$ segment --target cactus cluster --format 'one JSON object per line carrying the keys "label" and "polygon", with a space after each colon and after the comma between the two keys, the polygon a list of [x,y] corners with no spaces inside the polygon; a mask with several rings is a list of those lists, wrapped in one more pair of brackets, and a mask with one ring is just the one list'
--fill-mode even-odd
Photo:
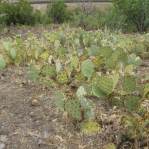
{"label": "cactus cluster", "polygon": [[[141,102],[149,98],[149,90],[148,79],[143,85],[137,84],[143,80],[137,76],[136,70],[137,66],[141,64],[141,60],[139,57],[138,52],[134,52],[136,48],[136,43],[131,37],[123,36],[119,34],[101,31],[85,31],[81,29],[76,29],[63,26],[56,30],[49,33],[44,33],[43,37],[39,38],[33,34],[28,34],[25,40],[20,37],[15,37],[11,39],[0,40],[1,47],[0,48],[0,71],[10,64],[25,64],[29,66],[28,75],[29,78],[35,81],[44,81],[44,84],[48,82],[52,85],[56,83],[58,88],[62,90],[68,97],[64,99],[60,96],[59,100],[57,100],[57,104],[63,111],[67,112],[70,117],[78,121],[89,122],[83,125],[83,130],[87,133],[86,129],[91,129],[91,131],[98,130],[98,127],[95,122],[95,111],[96,104],[92,98],[98,100],[103,99],[112,103],[110,104],[119,108],[125,108],[125,111],[132,112],[137,111]],[[77,96],[76,94],[77,88],[78,89]],[[138,47],[145,47],[145,45]],[[141,86],[142,90],[138,88]],[[143,43],[138,40],[142,45]]]}

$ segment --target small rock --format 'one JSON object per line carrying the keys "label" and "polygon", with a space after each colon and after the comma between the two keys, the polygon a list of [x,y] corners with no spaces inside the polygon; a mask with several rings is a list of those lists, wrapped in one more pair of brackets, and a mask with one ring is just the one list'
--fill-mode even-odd
{"label": "small rock", "polygon": [[32,117],[36,116],[35,115],[34,112],[30,112],[29,116],[30,115]]}
{"label": "small rock", "polygon": [[33,99],[31,103],[32,106],[40,106],[40,102],[36,99]]}
{"label": "small rock", "polygon": [[6,145],[4,143],[0,143],[0,149],[5,149]]}
{"label": "small rock", "polygon": [[8,139],[6,135],[0,135],[0,141],[3,142],[7,142]]}

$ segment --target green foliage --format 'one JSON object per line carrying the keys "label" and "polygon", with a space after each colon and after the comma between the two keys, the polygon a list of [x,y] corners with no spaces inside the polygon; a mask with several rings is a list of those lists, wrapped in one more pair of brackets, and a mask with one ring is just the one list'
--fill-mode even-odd
{"label": "green foliage", "polygon": [[30,66],[28,72],[28,78],[32,81],[37,81],[39,79],[39,75],[40,71],[38,67],[39,66],[31,65]]}
{"label": "green foliage", "polygon": [[14,24],[14,25],[18,24],[33,25],[35,23],[35,19],[33,9],[31,5],[30,5],[28,1],[24,0],[18,0],[20,1],[17,4],[13,4],[6,1],[7,2],[0,2],[0,13],[2,21],[2,23],[7,24],[5,25],[9,25]]}
{"label": "green foliage", "polygon": [[115,144],[111,143],[106,144],[108,145],[104,145],[103,149],[116,149],[116,148]]}
{"label": "green foliage", "polygon": [[45,67],[44,65],[41,71],[41,73],[44,77],[45,76],[52,78],[55,78],[56,76],[56,70],[54,66],[45,65]]}
{"label": "green foliage", "polygon": [[110,29],[114,31],[117,30],[128,31],[132,31],[133,29],[132,25],[127,23],[126,18],[125,16],[119,13],[118,12],[114,7],[113,7],[109,9],[105,12],[103,20],[103,25]]}
{"label": "green foliage", "polygon": [[149,15],[148,11],[149,7],[149,1],[147,0],[113,0],[114,5],[118,12],[125,16],[127,20],[129,23],[133,23],[133,24],[136,28],[137,30],[141,32],[146,31],[147,27],[148,28],[149,23],[148,19],[149,21]]}
{"label": "green foliage", "polygon": [[149,83],[147,83],[144,88],[144,97],[145,97],[149,96]]}
{"label": "green foliage", "polygon": [[65,95],[63,93],[59,92],[55,92],[54,96],[55,100],[55,103],[56,107],[62,111],[66,110],[65,109]]}
{"label": "green foliage", "polygon": [[94,72],[94,65],[90,60],[86,60],[82,62],[81,69],[82,74],[89,79],[91,78]]}
{"label": "green foliage", "polygon": [[100,89],[107,95],[111,94],[113,90],[113,79],[105,76],[101,77],[99,77],[98,82]]}
{"label": "green foliage", "polygon": [[97,85],[96,83],[92,85],[92,94],[97,97],[102,97],[106,96],[104,92],[102,91],[98,85],[98,83]]}
{"label": "green foliage", "polygon": [[101,126],[96,122],[92,121],[86,121],[88,122],[83,122],[81,125],[81,131],[86,134],[89,135],[95,134],[99,132],[101,130]]}
{"label": "green foliage", "polygon": [[142,62],[139,56],[138,58],[135,54],[131,54],[129,57],[129,61],[128,59],[129,64],[133,64],[135,66],[139,66]]}
{"label": "green foliage", "polygon": [[137,139],[136,140],[140,138],[144,138],[147,134],[148,136],[148,125],[146,125],[148,120],[149,119],[145,119],[145,120],[141,117],[135,117],[132,115],[124,115],[121,121],[122,124],[125,128],[125,134],[123,134],[125,137],[133,139]]}
{"label": "green foliage", "polygon": [[76,9],[73,13],[73,17],[71,21],[70,20],[70,24],[72,24],[72,26],[78,26],[83,28],[87,30],[99,29],[103,29],[107,28],[114,31],[117,30],[121,30],[125,32],[132,32],[137,31],[136,26],[131,22],[133,21],[128,21],[127,17],[122,13],[121,14],[117,8],[118,7],[111,7],[108,9],[105,10],[107,11],[100,11],[95,9],[91,11],[87,10],[88,12],[87,14],[84,10],[78,9]]}
{"label": "green foliage", "polygon": [[4,69],[6,67],[6,63],[2,55],[0,55],[0,70]]}
{"label": "green foliage", "polygon": [[136,91],[136,80],[134,76],[125,76],[123,82],[123,90],[127,92],[128,93],[130,93]]}
{"label": "green foliage", "polygon": [[124,105],[128,110],[129,111],[134,111],[138,109],[139,105],[140,97],[134,96],[126,96],[124,99]]}
{"label": "green foliage", "polygon": [[113,50],[109,47],[104,47],[100,49],[100,53],[103,57],[107,59],[108,58],[112,55]]}
{"label": "green foliage", "polygon": [[57,74],[57,79],[58,83],[63,84],[67,84],[69,80],[68,79],[67,73],[64,71],[61,72]]}
{"label": "green foliage", "polygon": [[88,13],[86,14],[83,10],[79,9],[76,9],[73,13],[73,17],[71,22],[70,23],[74,26],[79,26],[87,30],[95,29],[99,29],[99,28],[103,27],[103,23],[104,15],[103,13],[97,10],[93,11],[88,14]]}
{"label": "green foliage", "polygon": [[81,98],[85,96],[86,94],[87,96],[87,93],[84,87],[82,86],[80,86],[77,91],[76,94],[78,98]]}
{"label": "green foliage", "polygon": [[70,16],[69,11],[68,13],[67,7],[63,0],[56,0],[51,3],[53,4],[49,4],[47,12],[48,15],[54,23],[63,23],[68,20],[69,20]]}
{"label": "green foliage", "polygon": [[79,99],[80,103],[83,113],[83,117],[84,119],[82,120],[94,120],[95,118],[95,114],[94,109],[95,111],[95,106],[93,102],[90,100],[84,97],[80,97]]}
{"label": "green foliage", "polygon": [[98,97],[106,96],[110,95],[113,91],[118,82],[118,77],[115,73],[115,78],[111,78],[110,76],[98,76],[93,82],[92,90],[93,94],[94,95]]}
{"label": "green foliage", "polygon": [[[29,65],[28,78],[55,89],[56,93],[54,97],[56,105],[62,112],[66,112],[69,118],[75,122],[79,122],[83,124],[82,130],[86,133],[95,132],[100,130],[100,125],[96,127],[96,118],[97,102],[101,102],[100,99],[110,106],[115,106],[118,111],[123,111],[120,115],[126,113],[131,116],[132,114],[135,118],[139,117],[139,120],[128,120],[134,125],[130,129],[132,132],[137,129],[138,133],[142,127],[138,126],[134,128],[136,122],[141,124],[145,130],[144,125],[148,125],[146,112],[140,112],[144,101],[148,99],[148,84],[138,84],[142,82],[142,78],[135,71],[140,63],[140,59],[138,55],[149,47],[147,35],[131,35],[131,36],[118,33],[114,33],[107,30],[105,31],[86,31],[79,28],[71,28],[65,25],[53,31],[44,33],[42,37],[30,33],[26,35],[26,39],[17,36],[12,38],[0,40],[1,45],[0,50],[0,68],[1,70],[10,64],[16,64],[16,60],[21,64]],[[144,46],[137,46],[137,45],[143,44]],[[138,47],[137,52],[135,52],[136,47]],[[148,79],[143,78],[146,82]],[[126,122],[124,126],[127,126]],[[129,138],[132,138],[131,134]],[[136,39],[138,43],[136,44]]]}
{"label": "green foliage", "polygon": [[67,113],[68,111],[69,116],[76,120],[81,120],[82,119],[81,110],[81,106],[79,100],[71,99],[67,100],[66,99],[65,105],[65,109]]}
{"label": "green foliage", "polygon": [[10,51],[10,56],[14,61],[16,57],[16,50],[12,48]]}
{"label": "green foliage", "polygon": [[34,18],[34,22],[37,24],[40,24],[45,25],[51,23],[51,17],[50,19],[46,13],[39,10],[34,10],[34,15],[33,13]]}

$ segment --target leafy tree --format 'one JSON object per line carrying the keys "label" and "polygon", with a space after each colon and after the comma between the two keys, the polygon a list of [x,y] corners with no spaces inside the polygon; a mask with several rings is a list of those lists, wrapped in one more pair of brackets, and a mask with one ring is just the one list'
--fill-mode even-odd
{"label": "leafy tree", "polygon": [[149,11],[148,13],[149,7],[149,0],[113,0],[114,6],[118,11],[120,14],[121,12],[121,14],[126,16],[127,20],[129,23],[133,23],[139,32],[141,32],[146,31],[149,25]]}

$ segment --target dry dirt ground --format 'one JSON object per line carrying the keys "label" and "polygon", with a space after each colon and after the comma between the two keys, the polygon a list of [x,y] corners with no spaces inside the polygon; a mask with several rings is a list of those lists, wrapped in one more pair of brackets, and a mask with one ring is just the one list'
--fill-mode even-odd
{"label": "dry dirt ground", "polygon": [[[63,115],[58,111],[54,105],[54,103],[52,95],[52,91],[42,86],[37,85],[30,83],[32,82],[27,81],[24,68],[18,68],[10,67],[0,73],[0,149],[101,149],[104,143],[112,141],[115,133],[119,134],[117,126],[113,127],[115,125],[107,125],[103,130],[104,134],[100,133],[92,136],[86,136],[78,132],[73,125],[63,118]],[[35,103],[32,101],[36,101]]]}

